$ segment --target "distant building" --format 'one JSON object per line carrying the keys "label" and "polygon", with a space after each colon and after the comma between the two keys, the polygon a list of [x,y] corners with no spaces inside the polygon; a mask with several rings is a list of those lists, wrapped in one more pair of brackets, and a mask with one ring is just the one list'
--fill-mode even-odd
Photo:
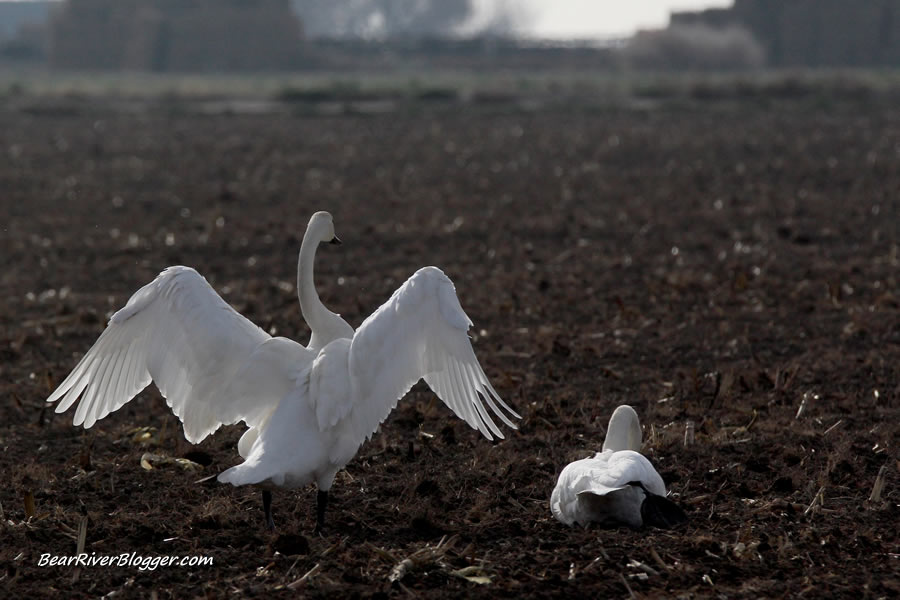
{"label": "distant building", "polygon": [[207,72],[292,69],[300,64],[302,45],[301,27],[287,0],[65,0],[53,14],[50,21],[48,55],[50,66],[63,69],[90,69]]}
{"label": "distant building", "polygon": [[769,66],[900,66],[900,0],[867,0],[863,2],[852,2],[847,0],[736,0],[733,7],[695,12],[673,13],[671,21],[673,26],[689,24],[700,24],[716,27],[739,25],[750,31],[766,50]]}
{"label": "distant building", "polygon": [[0,0],[0,64],[16,63],[21,65],[25,63],[40,64],[46,60],[46,31],[45,26],[52,8],[58,3],[47,1],[10,1]]}
{"label": "distant building", "polygon": [[14,37],[22,27],[35,26],[45,23],[52,6],[57,3],[49,1],[18,1],[0,0],[0,40]]}

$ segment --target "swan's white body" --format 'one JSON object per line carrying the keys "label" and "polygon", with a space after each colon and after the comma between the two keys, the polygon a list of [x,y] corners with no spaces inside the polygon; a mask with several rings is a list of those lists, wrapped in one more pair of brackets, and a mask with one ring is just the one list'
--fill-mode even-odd
{"label": "swan's white body", "polygon": [[637,529],[643,525],[641,506],[647,496],[646,492],[665,497],[666,490],[663,480],[646,458],[639,453],[641,442],[641,431],[637,415],[631,407],[623,405],[617,408],[610,421],[603,450],[593,457],[572,462],[563,469],[551,497],[551,511],[558,520],[567,525],[579,524],[585,527],[589,522],[608,523],[619,522]]}
{"label": "swan's white body", "polygon": [[297,487],[315,481],[320,489],[327,492],[336,473],[353,458],[362,442],[369,438],[409,389],[422,378],[457,415],[490,439],[503,436],[486,411],[479,394],[495,414],[507,425],[515,427],[497,405],[495,400],[514,416],[518,416],[500,399],[480,367],[465,333],[471,323],[460,306],[451,281],[436,267],[426,267],[416,272],[391,298],[363,323],[351,339],[341,338],[329,343],[310,362],[305,362],[292,374],[293,388],[275,410],[270,421],[249,449],[244,462],[222,473],[218,480],[235,484],[271,484],[281,487]]}
{"label": "swan's white body", "polygon": [[60,401],[55,412],[63,412],[80,399],[73,423],[87,428],[137,395],[152,379],[183,424],[186,439],[196,444],[223,425],[244,421],[250,428],[237,444],[244,462],[221,473],[218,480],[236,485],[255,484],[292,488],[314,482],[327,493],[338,470],[347,464],[413,384],[422,378],[459,417],[491,439],[504,436],[487,413],[484,403],[508,426],[516,427],[497,405],[520,418],[496,393],[479,365],[466,332],[471,322],[461,308],[451,280],[436,267],[421,268],[354,332],[341,318],[304,295],[301,281],[300,299],[313,310],[312,339],[308,348],[284,337],[272,337],[231,308],[195,270],[180,266],[168,268],[132,296],[124,307],[113,315],[104,333],[47,401]]}

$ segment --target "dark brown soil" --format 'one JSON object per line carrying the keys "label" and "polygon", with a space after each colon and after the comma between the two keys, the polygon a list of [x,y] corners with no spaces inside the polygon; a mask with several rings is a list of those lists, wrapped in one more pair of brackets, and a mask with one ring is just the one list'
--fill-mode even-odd
{"label": "dark brown soil", "polygon": [[[897,447],[900,428],[900,109],[872,104],[771,106],[713,103],[638,109],[415,108],[379,115],[206,114],[175,104],[130,111],[75,100],[0,108],[0,202],[3,269],[0,273],[0,503],[0,596],[156,597],[342,596],[515,597],[888,597],[900,593],[900,467]],[[475,351],[497,389],[524,416],[519,430],[493,445],[456,418],[424,385],[416,386],[335,482],[325,536],[313,536],[315,489],[275,493],[276,536],[264,533],[259,491],[194,481],[235,464],[240,427],[227,427],[193,448],[154,388],[84,432],[42,402],[100,334],[110,313],[168,264],[193,265],[240,311],[268,331],[307,341],[293,286],[300,239],[313,210],[332,211],[343,246],[319,249],[316,280],[324,301],[356,326],[417,268],[434,263],[450,275],[472,320]],[[600,448],[609,414],[619,403],[633,404],[643,420],[647,453],[691,519],[676,530],[570,529],[552,519],[547,501],[561,467]],[[84,515],[87,554],[212,555],[212,567],[39,567],[41,554],[72,555]],[[204,469],[140,468],[144,452],[195,459]],[[880,502],[868,501],[882,466],[885,484]],[[388,580],[396,564],[416,557],[398,582]],[[696,423],[695,444],[684,446],[687,421]],[[481,585],[460,575],[489,577]]]}

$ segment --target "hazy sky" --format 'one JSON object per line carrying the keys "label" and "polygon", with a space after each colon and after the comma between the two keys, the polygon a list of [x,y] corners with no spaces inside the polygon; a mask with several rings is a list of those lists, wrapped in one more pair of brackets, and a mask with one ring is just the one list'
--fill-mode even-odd
{"label": "hazy sky", "polygon": [[638,29],[663,27],[667,24],[669,12],[732,5],[732,0],[474,0],[477,6],[483,7],[503,3],[511,7],[524,6],[528,13],[530,26],[523,33],[529,36],[545,38],[595,38],[622,37],[630,35]]}
{"label": "hazy sky", "polygon": [[732,0],[518,0],[529,7],[532,18],[532,24],[527,33],[539,37],[565,38],[580,37],[618,37],[630,35],[638,29],[664,27],[668,22],[668,14],[673,11],[728,6],[732,4]]}

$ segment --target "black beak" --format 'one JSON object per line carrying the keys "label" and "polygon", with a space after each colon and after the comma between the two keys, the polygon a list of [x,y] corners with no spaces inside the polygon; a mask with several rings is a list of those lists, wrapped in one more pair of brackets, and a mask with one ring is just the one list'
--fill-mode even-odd
{"label": "black beak", "polygon": [[648,525],[652,525],[659,528],[670,528],[685,522],[687,522],[688,518],[682,509],[676,504],[667,498],[657,495],[649,494],[642,503],[640,510],[643,522]]}
{"label": "black beak", "polygon": [[667,498],[649,492],[640,481],[635,481],[628,484],[639,487],[645,492],[646,496],[640,508],[641,516],[644,524],[651,525],[660,528],[670,528],[689,520],[683,510],[676,504]]}
{"label": "black beak", "polygon": [[342,243],[342,241],[335,235],[331,241],[328,243],[336,245],[341,245]]}

